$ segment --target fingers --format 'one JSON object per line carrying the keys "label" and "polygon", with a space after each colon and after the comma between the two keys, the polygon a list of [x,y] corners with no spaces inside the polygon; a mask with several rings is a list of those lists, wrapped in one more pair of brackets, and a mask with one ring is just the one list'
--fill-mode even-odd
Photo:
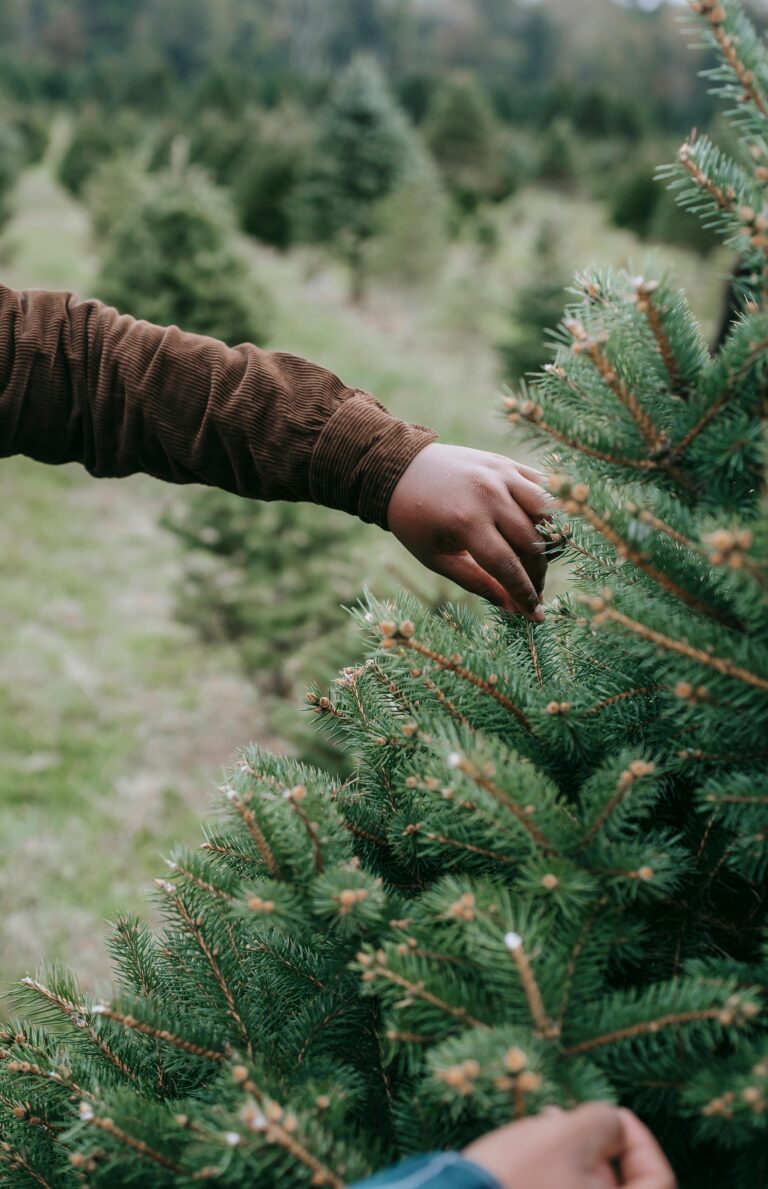
{"label": "fingers", "polygon": [[623,1152],[621,1158],[622,1183],[629,1189],[675,1189],[676,1181],[674,1174],[660,1147],[651,1132],[631,1111],[621,1108],[618,1112],[623,1129]]}
{"label": "fingers", "polygon": [[523,475],[528,480],[537,486],[542,487],[543,483],[546,479],[546,472],[527,464],[522,464],[514,461],[513,465],[519,473]]}
{"label": "fingers", "polygon": [[546,549],[546,541],[536,529],[530,517],[514,502],[510,500],[497,510],[496,525],[502,535],[518,556],[538,594],[541,595],[547,570]]}
{"label": "fingers", "polygon": [[519,466],[506,477],[507,487],[516,503],[523,509],[534,523],[544,520],[550,520],[555,501],[553,496],[542,488],[540,480],[532,480],[528,475],[536,473],[529,471],[526,475]]}
{"label": "fingers", "polygon": [[533,621],[543,622],[544,612],[540,604],[539,594],[521,561],[501,532],[494,525],[479,530],[473,541],[468,546],[475,560],[507,593],[516,608]]}
{"label": "fingers", "polygon": [[503,587],[484,571],[467,552],[454,554],[446,554],[434,559],[422,559],[430,568],[455,582],[466,590],[512,613],[519,610]]}
{"label": "fingers", "polygon": [[621,1155],[624,1147],[624,1131],[621,1115],[617,1108],[608,1103],[598,1102],[589,1102],[564,1115],[561,1124],[563,1130],[564,1142],[569,1141],[578,1153],[581,1164],[585,1171],[590,1171],[597,1161],[608,1161]]}

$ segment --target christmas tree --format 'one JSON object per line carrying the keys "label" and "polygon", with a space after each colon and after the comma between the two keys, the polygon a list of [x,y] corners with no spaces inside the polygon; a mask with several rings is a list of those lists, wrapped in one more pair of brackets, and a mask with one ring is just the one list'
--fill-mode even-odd
{"label": "christmas tree", "polygon": [[405,117],[388,90],[382,74],[374,61],[359,57],[341,74],[321,115],[317,137],[293,197],[294,220],[298,239],[330,245],[349,268],[351,300],[360,301],[364,295],[367,276],[366,250],[378,230],[380,204],[407,174],[414,137]]}
{"label": "christmas tree", "polygon": [[223,192],[215,189],[201,172],[180,166],[154,174],[132,176],[130,160],[103,172],[93,193],[94,223],[103,246],[98,288],[99,296],[122,310],[162,325],[176,324],[188,331],[211,335],[234,345],[246,341],[264,342],[272,317],[272,304],[266,291],[251,275],[242,257],[238,254],[232,214]]}
{"label": "christmas tree", "polygon": [[367,660],[341,673],[331,693],[308,701],[355,757],[355,773],[341,782],[251,746],[239,756],[222,791],[226,812],[209,827],[201,850],[175,853],[157,890],[168,924],[157,938],[134,918],[117,922],[112,941],[117,980],[113,995],[97,1001],[59,969],[26,980],[18,996],[21,1017],[0,1040],[0,1184],[21,1187],[229,1185],[340,1186],[408,1152],[461,1145],[507,1119],[590,1098],[621,1100],[640,1112],[665,1145],[683,1185],[755,1189],[768,1183],[768,886],[768,747],[768,522],[765,515],[764,424],[768,362],[768,218],[762,213],[768,170],[768,56],[736,3],[701,0],[693,7],[721,58],[711,77],[733,107],[746,151],[743,163],[726,159],[707,139],[690,137],[669,173],[683,203],[714,223],[749,262],[747,305],[717,355],[711,356],[683,295],[664,282],[598,271],[583,275],[559,332],[561,347],[533,391],[507,397],[506,416],[549,444],[560,510],[549,536],[577,567],[578,593],[557,602],[540,628],[494,612],[480,620],[462,608],[431,616],[413,598],[363,607],[358,617],[371,642]]}

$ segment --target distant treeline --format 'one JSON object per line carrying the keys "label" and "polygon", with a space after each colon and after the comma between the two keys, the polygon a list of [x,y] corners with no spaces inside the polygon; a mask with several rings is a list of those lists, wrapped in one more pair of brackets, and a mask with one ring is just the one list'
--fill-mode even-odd
{"label": "distant treeline", "polygon": [[276,107],[288,97],[312,106],[323,98],[335,75],[360,51],[377,58],[402,105],[417,124],[429,109],[433,91],[447,72],[466,71],[480,78],[496,114],[504,121],[544,125],[565,114],[589,134],[637,136],[649,126],[669,130],[705,121],[711,109],[691,69],[679,70],[680,41],[673,25],[679,13],[663,5],[652,13],[606,0],[543,0],[536,4],[502,0],[245,0],[35,0],[0,0],[0,85],[15,98],[78,101],[87,98],[113,108],[132,107],[161,113],[193,101],[206,106],[212,100],[239,108],[249,103]]}

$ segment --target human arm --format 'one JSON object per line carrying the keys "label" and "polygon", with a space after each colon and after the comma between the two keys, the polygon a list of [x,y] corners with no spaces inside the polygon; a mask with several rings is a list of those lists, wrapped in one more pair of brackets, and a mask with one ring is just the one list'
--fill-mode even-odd
{"label": "human arm", "polygon": [[15,291],[0,284],[0,456],[23,454],[46,463],[81,462],[92,475],[118,477],[141,471],[174,483],[195,482],[223,488],[249,498],[307,500],[338,508],[386,527],[386,508],[395,485],[416,454],[437,435],[432,430],[393,418],[369,393],[345,385],[333,372],[296,356],[244,344],[231,348],[213,338],[158,326],[123,315],[97,301],[80,301],[69,292]]}
{"label": "human arm", "polygon": [[334,373],[297,356],[244,344],[231,348],[214,339],[136,320],[96,301],[80,301],[68,292],[16,291],[0,284],[0,457],[22,453],[45,463],[81,462],[92,475],[118,477],[141,471],[171,482],[208,484],[251,498],[305,500],[338,508],[389,529],[426,565],[511,611],[519,609],[536,621],[544,615],[538,608],[545,568],[541,540],[533,524],[547,500],[532,471],[497,455],[434,443],[435,431],[393,418],[370,393],[345,385]]}

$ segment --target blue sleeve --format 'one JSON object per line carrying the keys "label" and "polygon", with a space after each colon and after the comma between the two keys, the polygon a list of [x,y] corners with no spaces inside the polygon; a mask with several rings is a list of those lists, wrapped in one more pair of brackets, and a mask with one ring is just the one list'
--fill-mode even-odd
{"label": "blue sleeve", "polygon": [[348,1188],[351,1189],[500,1189],[499,1183],[491,1173],[456,1152],[437,1152],[410,1158]]}

